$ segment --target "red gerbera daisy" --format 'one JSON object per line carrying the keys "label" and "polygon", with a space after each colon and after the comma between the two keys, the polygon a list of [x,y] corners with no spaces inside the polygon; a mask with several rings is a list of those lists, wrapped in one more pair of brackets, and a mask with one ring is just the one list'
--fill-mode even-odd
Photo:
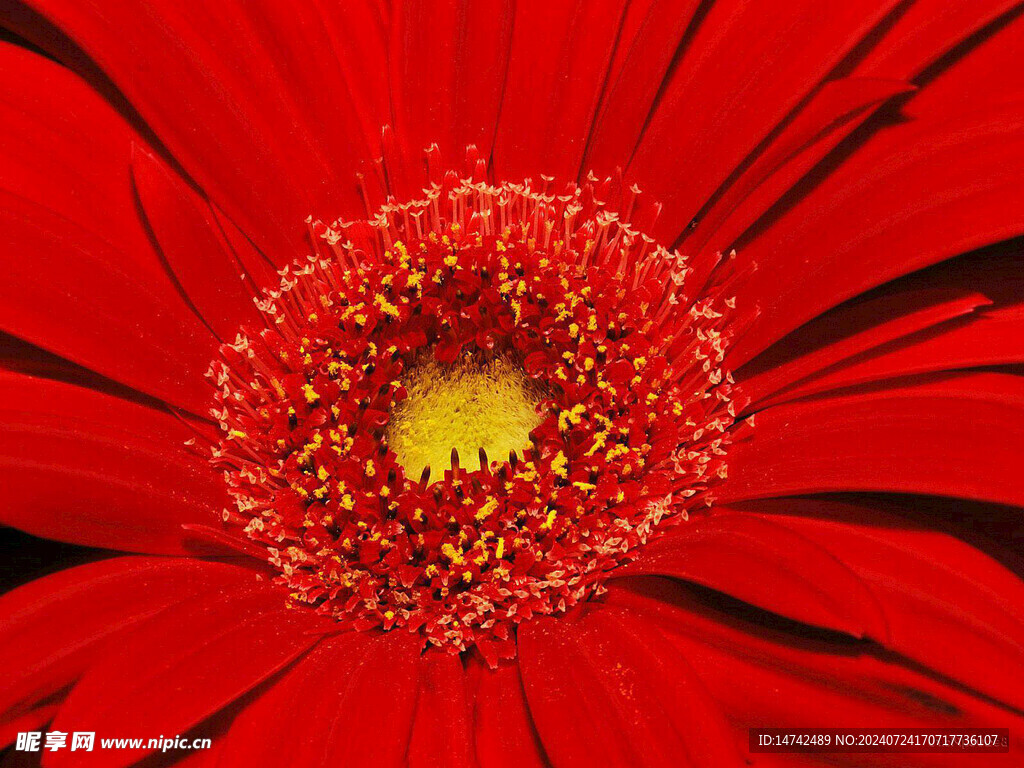
{"label": "red gerbera daisy", "polygon": [[517,766],[966,765],[968,754],[751,754],[751,727],[1010,728],[1010,752],[1024,748],[1024,590],[1013,545],[1024,489],[1016,474],[1024,444],[1024,290],[1017,238],[1024,235],[1024,79],[1017,61],[1024,33],[1021,3],[998,0],[855,0],[826,8],[810,1],[348,2],[95,3],[37,0],[0,7],[1,259],[2,523],[33,535],[81,546],[86,563],[29,582],[0,598],[4,745],[32,731],[144,740],[140,747],[44,748],[43,764]]}

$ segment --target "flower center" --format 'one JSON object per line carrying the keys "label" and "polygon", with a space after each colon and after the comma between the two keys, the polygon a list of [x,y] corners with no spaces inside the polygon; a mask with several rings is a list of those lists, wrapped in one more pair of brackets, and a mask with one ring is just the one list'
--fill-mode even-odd
{"label": "flower center", "polygon": [[416,202],[386,205],[371,222],[311,223],[316,253],[283,272],[281,283],[258,302],[267,327],[243,330],[211,367],[222,439],[212,452],[236,505],[224,515],[226,529],[262,548],[293,601],[357,629],[406,629],[453,653],[475,645],[490,663],[514,654],[514,626],[532,616],[558,613],[600,591],[604,578],[649,538],[711,503],[710,491],[723,476],[733,420],[729,375],[721,370],[730,302],[714,284],[698,302],[683,295],[686,260],[659,247],[603,206],[590,184],[556,195],[521,184],[460,183],[451,173]]}
{"label": "flower center", "polygon": [[540,399],[539,389],[516,364],[504,357],[481,361],[465,355],[452,365],[440,365],[430,358],[411,367],[402,382],[408,396],[395,407],[384,437],[408,477],[422,477],[427,470],[438,478],[456,462],[470,471],[476,471],[487,465],[487,457],[505,459],[513,452],[521,453],[530,446],[530,432],[542,423],[544,416],[537,411]]}

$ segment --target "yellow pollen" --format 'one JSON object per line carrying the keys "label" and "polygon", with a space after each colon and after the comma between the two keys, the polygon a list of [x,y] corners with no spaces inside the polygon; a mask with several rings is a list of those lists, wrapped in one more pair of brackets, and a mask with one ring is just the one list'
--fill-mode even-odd
{"label": "yellow pollen", "polygon": [[493,498],[490,498],[480,507],[475,516],[477,521],[482,521],[488,517],[497,508],[498,504],[497,500]]}
{"label": "yellow pollen", "polygon": [[580,424],[582,420],[582,416],[586,411],[586,407],[582,404],[576,404],[571,410],[563,411],[559,416],[558,422],[560,431],[568,431],[570,427]]}
{"label": "yellow pollen", "polygon": [[320,395],[316,393],[311,384],[306,384],[302,387],[307,403],[312,404],[320,399]]}
{"label": "yellow pollen", "polygon": [[551,462],[550,466],[552,471],[559,477],[564,478],[568,478],[568,473],[566,468],[567,464],[567,459],[564,452],[560,451]]}
{"label": "yellow pollen", "polygon": [[456,550],[454,546],[450,543],[444,543],[442,546],[442,554],[448,558],[453,565],[461,565],[465,563],[464,553],[460,550]]}
{"label": "yellow pollen", "polygon": [[547,517],[544,523],[541,524],[540,529],[543,530],[549,530],[552,528],[555,521],[557,517],[557,511],[554,509],[550,509],[548,513]]}

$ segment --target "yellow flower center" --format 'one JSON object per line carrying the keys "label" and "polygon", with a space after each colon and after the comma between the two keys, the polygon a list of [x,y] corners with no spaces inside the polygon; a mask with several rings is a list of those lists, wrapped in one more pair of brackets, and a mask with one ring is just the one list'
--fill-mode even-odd
{"label": "yellow flower center", "polygon": [[461,467],[473,471],[480,469],[480,450],[493,460],[505,461],[512,450],[519,453],[530,446],[530,432],[543,421],[544,415],[538,408],[541,398],[540,390],[515,363],[505,358],[481,361],[465,357],[450,365],[441,365],[431,358],[413,366],[402,382],[409,396],[397,406],[386,431],[386,440],[409,477],[419,477],[427,467],[439,480],[442,473],[451,468],[454,448]]}

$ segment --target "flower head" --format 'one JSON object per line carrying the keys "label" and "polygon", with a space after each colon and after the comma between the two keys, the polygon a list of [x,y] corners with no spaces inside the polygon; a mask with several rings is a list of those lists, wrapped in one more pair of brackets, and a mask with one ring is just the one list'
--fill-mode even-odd
{"label": "flower head", "polygon": [[[969,765],[972,754],[758,753],[750,728],[1011,729],[1006,749],[1024,749],[1024,585],[1016,562],[1024,436],[1024,293],[1019,254],[1024,228],[1024,83],[1018,75],[1024,15],[1014,1],[592,1],[95,3],[17,0],[0,5],[0,523],[26,550],[67,554],[79,563],[54,570],[0,596],[0,733],[93,733],[106,765],[511,766]],[[104,748],[104,738],[175,737],[169,752]],[[44,755],[46,768],[79,762],[69,748]],[[176,737],[212,739],[212,751],[178,749]]]}
{"label": "flower head", "polygon": [[726,476],[725,456],[735,418],[729,395],[731,378],[721,370],[729,300],[718,286],[698,301],[686,298],[686,259],[654,244],[596,198],[594,183],[552,191],[526,183],[493,185],[449,176],[410,204],[388,204],[370,222],[311,223],[317,253],[283,271],[280,284],[259,302],[267,327],[224,345],[210,375],[218,389],[215,415],[224,434],[212,457],[225,474],[237,510],[225,514],[226,522],[265,548],[293,598],[358,629],[404,627],[420,632],[431,643],[457,653],[476,643],[490,661],[514,655],[513,627],[524,619],[563,612],[599,590],[608,572],[627,560],[649,537],[711,503],[709,488]]}

